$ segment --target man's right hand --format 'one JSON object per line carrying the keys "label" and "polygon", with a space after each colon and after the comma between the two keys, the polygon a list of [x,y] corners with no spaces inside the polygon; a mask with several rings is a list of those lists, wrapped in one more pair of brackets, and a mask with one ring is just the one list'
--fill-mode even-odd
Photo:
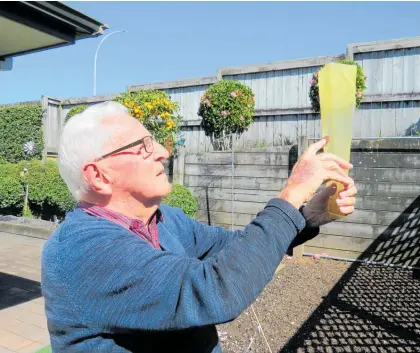
{"label": "man's right hand", "polygon": [[287,201],[298,209],[307,201],[308,201],[323,183],[330,180],[338,182],[345,186],[354,184],[354,181],[344,172],[353,168],[352,164],[333,154],[329,153],[318,153],[328,142],[328,136],[308,147],[304,152],[295,165],[283,191],[279,195],[278,197]]}

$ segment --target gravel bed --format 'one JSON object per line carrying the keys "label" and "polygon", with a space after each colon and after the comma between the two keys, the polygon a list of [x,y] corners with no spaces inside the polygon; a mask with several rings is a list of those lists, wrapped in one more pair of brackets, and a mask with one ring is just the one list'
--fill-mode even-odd
{"label": "gravel bed", "polygon": [[[418,274],[411,270],[322,259],[315,261],[310,258],[291,259],[282,261],[285,266],[280,270],[254,303],[253,308],[257,315],[272,353],[307,352],[420,352],[420,283]],[[219,335],[224,353],[256,352],[261,353],[270,352],[262,334],[257,331],[258,324],[250,307],[240,317],[230,323],[218,326]]]}

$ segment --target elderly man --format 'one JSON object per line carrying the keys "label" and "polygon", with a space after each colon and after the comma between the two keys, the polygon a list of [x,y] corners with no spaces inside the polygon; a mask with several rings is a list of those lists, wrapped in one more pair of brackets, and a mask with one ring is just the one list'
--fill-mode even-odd
{"label": "elderly man", "polygon": [[282,258],[289,247],[317,234],[319,225],[331,221],[326,215],[327,200],[333,190],[328,188],[312,197],[324,181],[333,180],[343,183],[346,187],[337,202],[345,215],[353,212],[355,189],[352,179],[345,173],[353,166],[333,155],[318,152],[328,142],[324,139],[310,146],[296,164],[283,191],[273,198],[251,223],[242,230],[233,231],[205,225],[186,216],[181,210],[160,204],[161,200],[171,189],[162,162],[168,158],[168,152],[156,141],[139,121],[129,116],[124,107],[117,103],[111,102],[93,106],[71,118],[64,128],[60,142],[59,159],[60,174],[79,203],[45,244],[42,256],[42,285],[53,352],[73,352],[212,353],[221,352],[215,325],[233,320],[254,301],[271,279]]}

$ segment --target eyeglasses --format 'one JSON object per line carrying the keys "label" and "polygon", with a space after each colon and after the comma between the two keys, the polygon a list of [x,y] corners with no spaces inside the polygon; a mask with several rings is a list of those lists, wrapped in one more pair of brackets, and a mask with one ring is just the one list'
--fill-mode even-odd
{"label": "eyeglasses", "polygon": [[149,154],[153,153],[154,149],[154,144],[153,142],[154,140],[152,136],[146,136],[141,139],[129,144],[111,152],[101,156],[100,157],[95,159],[95,161],[99,161],[112,155],[123,154],[140,154],[141,152],[141,148],[139,149],[137,153],[131,152],[123,152],[127,149],[143,144],[145,152]]}

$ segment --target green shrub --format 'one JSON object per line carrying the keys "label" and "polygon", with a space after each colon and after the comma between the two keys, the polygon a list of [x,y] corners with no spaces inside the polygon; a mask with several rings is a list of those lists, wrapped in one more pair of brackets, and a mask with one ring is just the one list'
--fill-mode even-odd
{"label": "green shrub", "polygon": [[206,135],[210,137],[215,149],[224,149],[219,147],[215,140],[219,140],[233,133],[240,134],[247,130],[253,121],[255,106],[255,99],[252,91],[248,86],[238,81],[227,80],[217,82],[208,88],[201,99],[198,114],[202,119],[201,125]]}
{"label": "green shrub", "polygon": [[15,163],[25,159],[26,157],[23,146],[26,142],[33,141],[35,148],[35,152],[30,158],[41,159],[43,151],[43,136],[42,127],[43,113],[40,105],[20,105],[18,106],[9,106],[0,108],[0,159],[10,162]]}
{"label": "green shrub", "polygon": [[70,109],[66,116],[65,121],[66,122],[73,116],[77,114],[79,114],[83,112],[88,106],[89,105],[84,104],[83,105],[79,105],[74,107]]}
{"label": "green shrub", "polygon": [[0,166],[0,214],[20,214],[23,204],[23,187],[19,177],[19,169],[16,164],[6,163],[2,163]]}
{"label": "green shrub", "polygon": [[178,184],[174,184],[171,191],[162,201],[162,203],[166,204],[173,207],[177,207],[183,210],[185,214],[191,217],[195,217],[198,209],[198,203],[196,199],[189,189],[182,185]]}
{"label": "green shrub", "polygon": [[[41,161],[31,160],[26,175],[22,178],[24,182],[28,183],[29,189],[29,201],[32,209],[35,214],[44,218],[50,219],[52,215],[56,215],[59,217],[63,217],[65,213],[72,209],[76,202],[59,174],[58,166],[56,160],[47,160],[44,167]],[[20,166],[21,171],[26,166],[26,162],[21,162]]]}

